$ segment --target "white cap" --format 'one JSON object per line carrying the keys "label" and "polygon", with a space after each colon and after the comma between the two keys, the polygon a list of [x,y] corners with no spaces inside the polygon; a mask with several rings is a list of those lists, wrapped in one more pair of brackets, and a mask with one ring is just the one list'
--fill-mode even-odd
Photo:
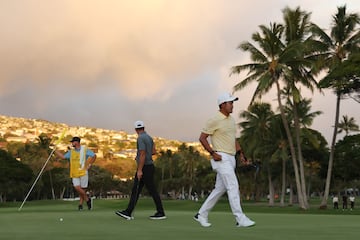
{"label": "white cap", "polygon": [[224,93],[219,96],[217,101],[218,105],[223,104],[221,103],[228,102],[237,101],[238,99],[238,97],[235,97],[233,96],[229,93]]}
{"label": "white cap", "polygon": [[135,129],[140,128],[146,127],[144,126],[144,122],[140,120],[139,120],[134,123]]}

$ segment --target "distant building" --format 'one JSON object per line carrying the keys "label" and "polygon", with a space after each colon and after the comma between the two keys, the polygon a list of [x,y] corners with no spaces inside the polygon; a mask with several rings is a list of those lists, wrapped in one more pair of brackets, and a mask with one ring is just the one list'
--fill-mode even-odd
{"label": "distant building", "polygon": [[11,137],[7,137],[6,140],[8,142],[20,142],[25,143],[29,140],[25,137],[21,136],[14,137],[12,135]]}

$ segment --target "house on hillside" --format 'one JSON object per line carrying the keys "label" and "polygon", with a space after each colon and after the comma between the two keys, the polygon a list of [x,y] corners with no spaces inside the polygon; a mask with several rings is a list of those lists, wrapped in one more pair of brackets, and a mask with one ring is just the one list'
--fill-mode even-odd
{"label": "house on hillside", "polygon": [[20,142],[25,143],[29,140],[25,137],[23,136],[9,136],[11,137],[7,137],[6,140],[8,142]]}

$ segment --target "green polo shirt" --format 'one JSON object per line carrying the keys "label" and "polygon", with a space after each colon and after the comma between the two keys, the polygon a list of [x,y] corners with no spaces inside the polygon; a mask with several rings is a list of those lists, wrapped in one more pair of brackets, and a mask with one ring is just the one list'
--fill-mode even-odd
{"label": "green polo shirt", "polygon": [[219,111],[216,115],[208,120],[205,126],[202,131],[202,132],[211,136],[211,143],[214,151],[224,152],[235,156],[236,150],[235,144],[236,136],[236,127],[234,118],[230,115],[227,117]]}

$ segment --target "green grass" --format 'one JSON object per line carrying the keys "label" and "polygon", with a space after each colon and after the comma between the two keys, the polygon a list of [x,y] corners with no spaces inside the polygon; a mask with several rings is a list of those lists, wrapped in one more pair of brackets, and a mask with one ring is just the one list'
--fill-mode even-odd
{"label": "green grass", "polygon": [[127,200],[95,200],[95,207],[93,211],[77,212],[77,202],[55,201],[39,201],[27,202],[21,211],[17,211],[21,203],[10,203],[0,205],[0,235],[2,240],[13,239],[39,240],[76,239],[142,239],[146,240],[170,238],[172,240],[195,239],[249,239],[253,240],[268,239],[305,239],[309,240],[316,239],[336,240],[349,238],[357,239],[360,233],[359,223],[360,219],[360,210],[346,211],[329,209],[325,210],[319,210],[315,207],[307,211],[301,211],[296,207],[268,207],[264,204],[245,203],[243,207],[246,214],[258,224],[254,227],[248,228],[236,228],[234,220],[226,200],[221,200],[210,214],[209,220],[213,225],[209,228],[203,228],[196,222],[192,218],[200,206],[202,202],[166,200],[164,204],[168,220],[149,220],[148,216],[154,214],[154,206],[151,199],[140,199],[134,214],[136,219],[128,222],[113,213],[118,209],[124,209],[127,204]]}

